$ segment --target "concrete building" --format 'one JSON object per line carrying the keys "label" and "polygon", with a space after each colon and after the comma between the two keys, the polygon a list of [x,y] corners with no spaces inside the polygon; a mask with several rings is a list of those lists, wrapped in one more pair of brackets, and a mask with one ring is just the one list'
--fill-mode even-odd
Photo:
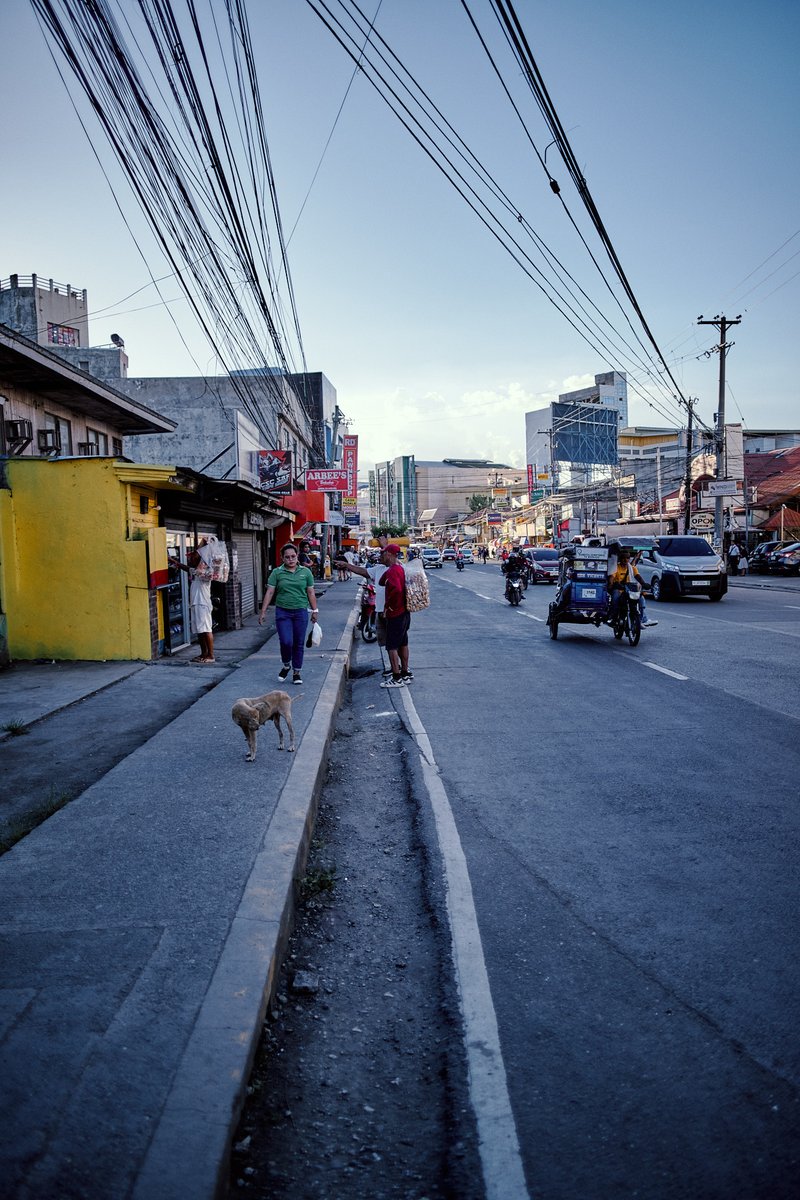
{"label": "concrete building", "polygon": [[87,289],[78,289],[69,284],[61,284],[36,275],[24,276],[15,274],[0,282],[0,322],[30,340],[48,348],[80,371],[113,384],[127,376],[128,362],[122,338],[114,334],[107,346],[90,347],[89,337]]}

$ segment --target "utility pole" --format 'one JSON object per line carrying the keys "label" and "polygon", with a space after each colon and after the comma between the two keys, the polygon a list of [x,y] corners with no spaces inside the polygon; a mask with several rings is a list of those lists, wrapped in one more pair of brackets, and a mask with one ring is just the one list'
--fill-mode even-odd
{"label": "utility pole", "polygon": [[693,444],[693,421],[694,405],[697,401],[696,398],[688,397],[688,415],[686,451],[685,494],[684,533],[688,534],[690,529],[691,513],[691,467]]}
{"label": "utility pole", "polygon": [[[741,322],[741,316],[731,319],[717,315],[714,319],[706,320],[701,316],[698,320],[698,324],[713,325],[719,329],[720,339],[716,348],[720,356],[718,406],[715,435],[716,451],[716,477],[717,481],[727,479],[727,467],[725,425],[725,364],[727,351],[733,343],[728,344],[726,340],[727,329]],[[724,497],[718,494],[715,498],[715,540],[719,548],[723,546],[723,527]]]}
{"label": "utility pole", "polygon": [[656,464],[657,486],[658,519],[659,523],[659,537],[663,534],[662,494],[661,459],[661,448],[657,444],[656,449]]}

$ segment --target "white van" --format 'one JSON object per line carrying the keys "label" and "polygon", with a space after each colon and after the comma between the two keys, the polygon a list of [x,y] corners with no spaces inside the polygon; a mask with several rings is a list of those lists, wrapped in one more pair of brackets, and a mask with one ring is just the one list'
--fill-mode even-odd
{"label": "white van", "polygon": [[704,595],[713,601],[720,601],[728,589],[727,573],[723,561],[706,539],[698,535],[663,535],[655,539],[653,545],[644,551],[637,568],[655,601],[691,595]]}

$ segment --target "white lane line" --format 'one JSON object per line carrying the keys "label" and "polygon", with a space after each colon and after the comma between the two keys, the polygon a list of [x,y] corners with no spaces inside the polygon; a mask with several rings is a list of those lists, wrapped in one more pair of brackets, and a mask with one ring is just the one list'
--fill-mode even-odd
{"label": "white lane line", "polygon": [[518,608],[519,615],[523,616],[541,623],[546,623],[546,619],[529,612],[524,612]]}
{"label": "white lane line", "polygon": [[800,606],[794,605],[784,605],[784,607],[791,609],[800,611]]}
{"label": "white lane line", "polygon": [[649,661],[636,659],[644,666],[664,674],[681,681],[687,681],[689,677],[676,672]]}
{"label": "white lane line", "polygon": [[448,916],[451,933],[454,963],[465,1030],[470,1096],[477,1123],[480,1156],[487,1200],[529,1200],[525,1180],[515,1122],[508,1093],[505,1068],[466,859],[449,802],[428,736],[414,706],[409,690],[405,687],[400,694],[420,755],[421,765],[433,812],[444,865]]}

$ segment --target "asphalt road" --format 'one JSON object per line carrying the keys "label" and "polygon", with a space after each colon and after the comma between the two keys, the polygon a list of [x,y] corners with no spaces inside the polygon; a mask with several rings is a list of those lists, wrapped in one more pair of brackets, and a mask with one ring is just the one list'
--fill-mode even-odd
{"label": "asphalt road", "polygon": [[[800,596],[734,588],[719,605],[698,599],[649,606],[658,628],[644,630],[637,649],[615,643],[609,631],[563,626],[553,642],[544,623],[552,587],[531,587],[519,610],[504,603],[499,569],[491,565],[431,572],[432,606],[411,623],[412,707],[429,743],[465,855],[521,1159],[529,1194],[546,1199],[790,1197],[797,1194],[800,983],[798,944],[798,780],[800,776]],[[488,1193],[503,1195],[488,1178]]]}

